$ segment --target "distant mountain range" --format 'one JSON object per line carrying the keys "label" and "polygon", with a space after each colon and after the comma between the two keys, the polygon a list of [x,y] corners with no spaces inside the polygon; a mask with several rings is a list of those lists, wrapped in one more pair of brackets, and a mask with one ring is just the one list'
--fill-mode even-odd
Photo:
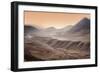
{"label": "distant mountain range", "polygon": [[59,33],[58,37],[59,36],[62,36],[60,37],[65,39],[66,38],[70,40],[77,41],[90,41],[90,19],[86,18],[83,18],[83,19],[78,22],[78,23],[73,26],[68,30],[63,33]]}
{"label": "distant mountain range", "polygon": [[70,41],[70,39],[75,40],[75,37],[77,41],[79,39],[80,40],[84,39],[82,40],[87,40],[88,39],[89,41],[90,29],[90,20],[87,18],[83,18],[83,19],[78,22],[78,23],[73,26],[71,25],[72,26],[67,26],[63,28],[59,29],[53,28],[55,27],[51,27],[44,29],[42,29],[40,30],[35,27],[31,26],[24,26],[25,29],[25,33],[35,33],[35,35],[43,37],[47,37],[58,38],[59,40],[59,38],[63,39],[61,38],[65,39],[69,39]]}
{"label": "distant mountain range", "polygon": [[90,20],[88,18],[84,18],[81,20],[76,24],[74,26],[70,25],[60,29],[57,29],[53,27],[51,27],[44,29],[44,32],[49,32],[49,33],[51,32],[54,33],[52,32],[56,33],[54,32],[63,33],[69,32],[70,33],[75,33],[79,32],[83,34],[84,33],[89,33],[90,31]]}
{"label": "distant mountain range", "polygon": [[85,59],[90,58],[90,19],[86,18],[81,19],[78,23],[73,26],[67,26],[63,28],[59,29],[53,28],[55,27],[51,27],[44,29],[39,29],[35,27],[31,26],[26,26],[25,24],[24,29],[24,37],[25,35],[24,42],[24,61],[37,61],[52,60],[56,60],[73,59]]}

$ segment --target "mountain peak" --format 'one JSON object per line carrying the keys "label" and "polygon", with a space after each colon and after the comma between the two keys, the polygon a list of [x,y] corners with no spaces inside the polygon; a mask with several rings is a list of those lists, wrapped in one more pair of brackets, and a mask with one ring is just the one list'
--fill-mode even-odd
{"label": "mountain peak", "polygon": [[25,25],[24,28],[25,30],[29,29],[27,30],[37,30],[37,28],[29,25]]}
{"label": "mountain peak", "polygon": [[83,20],[90,20],[86,17],[84,17]]}
{"label": "mountain peak", "polygon": [[53,27],[49,27],[45,29],[49,30],[55,30],[57,28]]}
{"label": "mountain peak", "polygon": [[37,28],[30,25],[24,25],[24,33],[27,34],[37,31],[39,30]]}
{"label": "mountain peak", "polygon": [[85,17],[85,19],[84,17],[81,21],[80,19],[80,22],[89,22],[90,20],[89,19]]}
{"label": "mountain peak", "polygon": [[86,18],[84,18],[81,20],[75,25],[80,26],[82,27],[83,26],[90,26],[90,20],[89,19],[85,17]]}
{"label": "mountain peak", "polygon": [[86,18],[84,18],[81,20],[73,27],[72,28],[70,31],[73,32],[78,32],[82,31],[86,32],[86,29],[88,33],[90,29],[90,19]]}

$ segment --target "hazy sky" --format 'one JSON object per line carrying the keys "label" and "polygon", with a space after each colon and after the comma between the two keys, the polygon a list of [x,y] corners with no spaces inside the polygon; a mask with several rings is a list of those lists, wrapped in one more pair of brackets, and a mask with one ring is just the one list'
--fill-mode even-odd
{"label": "hazy sky", "polygon": [[54,27],[59,29],[60,28],[66,27],[66,26],[70,25],[74,25],[79,21],[85,17],[90,18],[90,14],[86,14],[80,13],[81,14],[77,13],[64,13],[50,12],[39,12],[25,11],[24,14],[24,19],[25,23],[24,21],[25,25],[31,25],[36,27],[43,28]]}

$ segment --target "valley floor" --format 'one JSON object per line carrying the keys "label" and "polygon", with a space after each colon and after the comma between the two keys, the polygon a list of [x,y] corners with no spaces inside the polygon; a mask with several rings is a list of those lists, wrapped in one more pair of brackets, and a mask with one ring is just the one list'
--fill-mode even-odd
{"label": "valley floor", "polygon": [[24,48],[25,46],[24,51],[24,60],[27,61],[43,61],[58,60],[67,60],[74,59],[72,60],[77,59],[86,59],[90,58],[90,43],[88,42],[74,41],[75,42],[71,41],[63,41],[55,39],[47,39],[47,41],[45,36],[45,38],[39,37],[40,38],[25,39]]}

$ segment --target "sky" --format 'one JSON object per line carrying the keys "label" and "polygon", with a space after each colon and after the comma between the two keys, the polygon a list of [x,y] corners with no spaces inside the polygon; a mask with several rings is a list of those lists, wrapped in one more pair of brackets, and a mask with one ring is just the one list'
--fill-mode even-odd
{"label": "sky", "polygon": [[70,13],[56,12],[38,12],[34,11],[36,12],[32,11],[24,11],[24,23],[25,25],[29,25],[39,28],[45,28],[54,27],[58,29],[66,27],[71,25],[75,25],[77,23],[82,19],[85,18],[85,17],[90,19],[90,14],[78,13]]}

